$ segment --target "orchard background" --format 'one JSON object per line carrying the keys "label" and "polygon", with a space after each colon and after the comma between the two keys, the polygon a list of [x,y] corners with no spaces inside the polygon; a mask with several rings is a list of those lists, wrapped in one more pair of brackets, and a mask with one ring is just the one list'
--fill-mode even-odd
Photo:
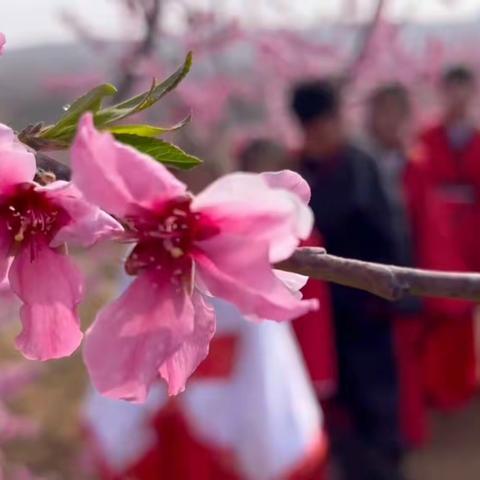
{"label": "orchard background", "polygon": [[[439,110],[435,100],[436,79],[448,62],[466,62],[480,73],[477,44],[480,37],[480,2],[473,0],[430,0],[424,3],[405,0],[338,0],[326,8],[307,1],[301,6],[282,0],[245,1],[145,0],[105,0],[101,2],[19,1],[17,6],[0,5],[0,29],[7,37],[5,52],[0,59],[0,121],[18,130],[40,121],[53,123],[79,95],[101,83],[113,82],[124,99],[150,88],[152,78],[164,79],[183,62],[187,51],[193,51],[195,62],[189,77],[157,107],[137,115],[134,121],[158,125],[172,125],[185,121],[183,129],[167,134],[168,139],[205,162],[196,170],[178,173],[197,193],[217,175],[233,171],[236,152],[252,137],[280,138],[292,148],[298,146],[299,132],[285,109],[285,98],[293,81],[314,75],[338,74],[348,86],[347,111],[354,131],[361,120],[367,91],[376,84],[397,79],[413,89],[418,127],[429,121]],[[5,396],[5,418],[12,422],[12,433],[0,441],[6,463],[24,465],[41,479],[92,479],[82,445],[83,434],[79,414],[88,382],[78,352],[70,358],[39,364],[26,363],[11,346],[20,326],[14,320],[15,300],[5,291],[0,305],[2,330],[0,356],[5,373],[13,366],[11,377],[3,384],[0,376],[0,396]],[[410,455],[407,461],[411,479],[475,478],[480,469],[480,404],[478,399],[456,416],[435,414],[431,445]],[[112,257],[122,259],[123,248],[100,245],[77,255],[87,276],[85,301],[80,308],[84,328],[91,323],[98,308],[117,294],[120,264],[112,264]],[[37,11],[25,21],[20,12],[23,8]],[[57,157],[66,162],[69,156],[64,152]]]}

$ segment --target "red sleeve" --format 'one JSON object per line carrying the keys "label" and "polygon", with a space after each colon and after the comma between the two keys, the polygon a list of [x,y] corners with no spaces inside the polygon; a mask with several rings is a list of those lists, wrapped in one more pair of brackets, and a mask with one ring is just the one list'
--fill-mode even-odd
{"label": "red sleeve", "polygon": [[[428,164],[420,157],[415,158],[410,162],[405,179],[405,185],[408,209],[411,221],[416,261],[418,267],[427,269],[449,271],[467,271],[463,260],[458,253],[452,235],[445,218],[445,213],[434,189],[429,180]],[[471,303],[459,300],[435,298],[427,299],[425,304],[428,311],[449,317],[463,314],[471,308]],[[421,152],[416,154],[422,156]]]}
{"label": "red sleeve", "polygon": [[[310,279],[302,291],[304,298],[317,298],[320,303],[320,309],[309,313],[297,319],[293,323],[294,330],[304,357],[305,362],[317,394],[322,398],[330,396],[336,390],[337,376],[337,363],[335,351],[334,331],[333,327],[330,294],[328,286],[325,282]],[[315,231],[308,240],[302,246],[322,246],[323,242],[321,236]]]}

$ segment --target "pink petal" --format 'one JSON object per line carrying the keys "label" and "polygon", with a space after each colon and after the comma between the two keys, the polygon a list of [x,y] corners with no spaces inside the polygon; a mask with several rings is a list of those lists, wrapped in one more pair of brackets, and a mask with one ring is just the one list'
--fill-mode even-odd
{"label": "pink petal", "polygon": [[195,312],[194,323],[194,330],[186,339],[180,348],[169,358],[164,363],[160,369],[160,374],[168,384],[168,389],[169,395],[176,395],[184,390],[186,381],[192,374],[208,354],[209,348],[209,344],[215,332],[215,312],[212,306],[208,304],[200,293],[195,291],[192,299]]}
{"label": "pink petal", "polygon": [[37,190],[42,190],[59,205],[67,211],[71,219],[69,223],[58,231],[51,243],[52,248],[58,246],[64,243],[71,243],[86,247],[93,245],[98,241],[111,238],[123,232],[123,227],[112,217],[102,210],[86,201],[79,190],[72,183],[60,181],[57,181],[45,187],[37,187]]}
{"label": "pink petal", "polygon": [[5,35],[1,32],[0,33],[0,55],[3,54],[4,50],[4,48],[6,41]]}
{"label": "pink petal", "polygon": [[4,222],[0,222],[0,283],[4,281],[8,272],[11,260],[11,251],[12,241],[10,233],[7,228],[7,226]]}
{"label": "pink petal", "polygon": [[59,253],[45,245],[36,244],[34,258],[28,245],[21,249],[17,254],[12,264],[9,275],[10,284],[12,289],[24,303],[21,309],[21,320],[24,328],[16,340],[16,344],[25,357],[32,359],[44,360],[63,357],[72,354],[78,347],[82,339],[82,333],[80,329],[80,321],[76,312],[76,308],[81,298],[83,281],[79,271],[68,256]]}
{"label": "pink petal", "polygon": [[246,173],[235,173],[223,177],[214,182],[195,198],[192,204],[192,209],[204,213],[224,232],[230,235],[246,236],[253,241],[266,242],[269,246],[269,256],[271,262],[278,262],[289,257],[298,245],[300,240],[308,238],[313,226],[313,215],[310,209],[297,195],[286,190],[270,186],[262,175]]}
{"label": "pink petal", "polygon": [[201,250],[195,254],[195,258],[201,278],[211,293],[215,296],[226,300],[236,305],[243,314],[249,315],[253,314],[261,318],[280,321],[290,320],[302,315],[311,310],[318,308],[318,302],[314,300],[299,300],[274,273],[269,260],[267,244],[240,237],[220,235],[199,244]]}
{"label": "pink petal", "polygon": [[260,174],[262,177],[268,184],[272,188],[278,188],[290,191],[296,195],[306,204],[310,203],[311,193],[310,187],[304,178],[296,172],[289,170],[284,170],[276,172],[265,172]]}
{"label": "pink petal", "polygon": [[111,134],[97,131],[93,123],[92,114],[86,113],[80,121],[76,138],[72,147],[72,179],[88,200],[113,214],[122,215],[129,212],[135,204],[148,208],[155,202],[183,195],[186,189],[185,185],[176,179],[165,167],[148,156],[140,153],[135,149],[117,142]]}
{"label": "pink petal", "polygon": [[36,162],[34,154],[28,151],[27,147],[18,141],[12,129],[5,125],[0,124],[0,191],[4,192],[14,185],[19,183],[30,182],[33,180],[36,170]]}
{"label": "pink petal", "polygon": [[287,271],[279,270],[275,269],[274,273],[284,284],[292,293],[298,293],[301,295],[296,298],[302,298],[301,289],[305,286],[309,279],[307,276]]}
{"label": "pink petal", "polygon": [[178,289],[167,277],[161,281],[150,273],[145,273],[136,278],[130,287],[116,300],[99,313],[95,322],[86,334],[84,357],[92,382],[101,393],[109,397],[127,399],[137,401],[144,401],[151,384],[159,375],[159,368],[182,344],[194,331],[194,308],[190,298],[182,289]]}

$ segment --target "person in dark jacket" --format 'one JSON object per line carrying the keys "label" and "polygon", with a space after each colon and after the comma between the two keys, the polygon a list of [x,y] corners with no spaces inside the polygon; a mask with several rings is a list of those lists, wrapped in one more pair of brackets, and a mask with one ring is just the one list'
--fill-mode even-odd
{"label": "person in dark jacket", "polygon": [[[402,478],[400,461],[402,449],[398,415],[398,387],[392,330],[394,311],[391,304],[370,294],[339,285],[331,285],[339,372],[339,392],[332,405],[326,408],[326,420],[330,427],[333,454],[340,465],[344,480],[393,480]],[[351,143],[346,134],[343,120],[340,92],[334,83],[328,80],[314,80],[299,84],[294,88],[291,100],[291,107],[300,124],[303,134],[303,147],[299,159],[299,169],[312,188],[311,204],[317,228],[323,234],[327,251],[331,254],[367,261],[395,264],[397,257],[395,237],[390,208],[375,161],[368,155]]]}

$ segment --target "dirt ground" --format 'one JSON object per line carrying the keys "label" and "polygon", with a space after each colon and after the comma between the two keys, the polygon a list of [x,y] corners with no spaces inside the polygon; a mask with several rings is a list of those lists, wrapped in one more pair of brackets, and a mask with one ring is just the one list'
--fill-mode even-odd
{"label": "dirt ground", "polygon": [[407,470],[410,480],[478,480],[480,476],[480,396],[467,407],[461,411],[445,414],[436,413],[432,415],[432,439],[427,447],[410,454],[407,463]]}

